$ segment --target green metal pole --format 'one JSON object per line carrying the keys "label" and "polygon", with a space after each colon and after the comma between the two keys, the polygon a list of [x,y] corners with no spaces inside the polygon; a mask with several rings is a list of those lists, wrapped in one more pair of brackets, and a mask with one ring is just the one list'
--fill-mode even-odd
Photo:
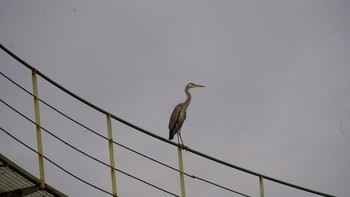
{"label": "green metal pole", "polygon": [[45,184],[44,165],[43,153],[42,142],[41,132],[40,119],[39,103],[38,94],[38,88],[37,83],[36,70],[33,70],[32,73],[33,92],[34,98],[34,109],[35,113],[36,129],[37,142],[38,152],[39,167],[40,177],[40,188],[45,188]]}
{"label": "green metal pole", "polygon": [[260,196],[263,197],[264,197],[264,190],[263,181],[263,177],[261,176],[259,176],[260,190]]}
{"label": "green metal pole", "polygon": [[112,192],[114,197],[117,197],[116,178],[115,171],[114,152],[113,143],[112,131],[111,116],[109,113],[107,116],[107,123],[109,144],[110,163],[111,169],[111,176],[112,188]]}
{"label": "green metal pole", "polygon": [[185,191],[185,186],[184,173],[183,162],[182,153],[182,149],[179,145],[178,150],[179,163],[180,177],[181,192],[181,196],[184,197],[186,196]]}

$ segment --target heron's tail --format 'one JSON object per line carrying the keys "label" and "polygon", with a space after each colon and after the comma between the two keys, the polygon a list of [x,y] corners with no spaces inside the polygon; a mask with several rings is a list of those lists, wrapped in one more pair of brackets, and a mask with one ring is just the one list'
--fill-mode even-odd
{"label": "heron's tail", "polygon": [[172,140],[174,137],[176,132],[173,131],[175,130],[170,130],[169,133],[169,140]]}

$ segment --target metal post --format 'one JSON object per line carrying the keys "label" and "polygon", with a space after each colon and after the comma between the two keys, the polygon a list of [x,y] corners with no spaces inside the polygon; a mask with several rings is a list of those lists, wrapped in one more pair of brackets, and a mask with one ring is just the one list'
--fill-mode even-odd
{"label": "metal post", "polygon": [[264,192],[263,181],[263,177],[261,176],[259,176],[260,190],[260,196],[263,197],[264,197]]}
{"label": "metal post", "polygon": [[184,197],[186,196],[185,192],[185,188],[184,173],[183,162],[182,153],[182,149],[179,145],[178,150],[179,163],[180,177],[181,192],[181,196]]}
{"label": "metal post", "polygon": [[109,144],[110,163],[111,169],[111,176],[112,188],[112,192],[114,197],[117,197],[116,178],[115,171],[114,152],[113,143],[112,131],[111,116],[109,113],[107,116],[107,123]]}
{"label": "metal post", "polygon": [[40,176],[40,188],[45,188],[45,184],[44,165],[43,155],[42,140],[41,133],[40,118],[39,103],[38,94],[38,90],[36,74],[36,70],[33,70],[32,73],[33,94],[34,96],[34,107],[36,126],[37,145],[38,151],[39,168]]}

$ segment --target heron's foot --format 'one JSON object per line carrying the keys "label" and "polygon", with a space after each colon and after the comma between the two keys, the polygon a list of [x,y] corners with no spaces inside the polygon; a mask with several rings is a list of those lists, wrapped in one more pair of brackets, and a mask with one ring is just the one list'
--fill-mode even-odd
{"label": "heron's foot", "polygon": [[183,144],[178,144],[178,145],[181,149],[185,149],[186,151],[190,148],[188,147]]}

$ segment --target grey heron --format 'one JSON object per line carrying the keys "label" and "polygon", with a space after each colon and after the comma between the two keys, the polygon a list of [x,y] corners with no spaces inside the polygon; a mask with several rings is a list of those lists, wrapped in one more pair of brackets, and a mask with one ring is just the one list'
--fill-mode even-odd
{"label": "grey heron", "polygon": [[184,146],[184,144],[181,135],[181,128],[185,119],[186,119],[186,111],[191,101],[191,95],[189,91],[190,88],[200,87],[204,87],[206,86],[198,85],[197,85],[193,83],[188,83],[185,88],[185,92],[187,96],[187,98],[184,103],[179,103],[174,109],[171,115],[169,123],[169,140],[172,140],[174,137],[176,133],[178,138],[178,144],[179,142],[179,137],[181,140],[182,146]]}

